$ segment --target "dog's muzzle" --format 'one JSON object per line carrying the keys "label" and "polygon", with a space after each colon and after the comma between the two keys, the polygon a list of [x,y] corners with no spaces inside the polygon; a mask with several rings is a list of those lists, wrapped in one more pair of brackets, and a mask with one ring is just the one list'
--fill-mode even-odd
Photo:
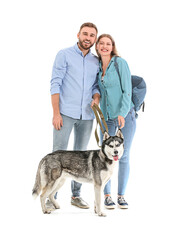
{"label": "dog's muzzle", "polygon": [[118,151],[114,151],[114,156],[113,157],[114,161],[118,161]]}

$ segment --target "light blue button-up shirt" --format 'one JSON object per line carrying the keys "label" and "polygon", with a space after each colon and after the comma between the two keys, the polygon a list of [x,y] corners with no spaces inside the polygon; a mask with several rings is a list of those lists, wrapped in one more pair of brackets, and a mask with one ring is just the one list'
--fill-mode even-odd
{"label": "light blue button-up shirt", "polygon": [[75,46],[59,51],[55,59],[53,67],[51,83],[51,90],[50,88],[51,95],[59,93],[60,99],[60,113],[75,119],[90,120],[94,118],[94,114],[90,106],[92,100],[92,96],[96,93],[100,94],[98,84],[96,78],[99,68],[99,62],[97,57],[90,52],[85,56],[79,48],[77,44],[73,45]]}

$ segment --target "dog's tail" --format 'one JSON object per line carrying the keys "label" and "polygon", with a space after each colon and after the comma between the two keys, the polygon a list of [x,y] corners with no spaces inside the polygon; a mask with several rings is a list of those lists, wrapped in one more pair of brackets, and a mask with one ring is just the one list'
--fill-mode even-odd
{"label": "dog's tail", "polygon": [[34,186],[32,191],[32,195],[34,199],[36,199],[40,193],[41,191],[41,181],[40,172],[41,166],[43,162],[42,160],[39,164],[37,172]]}

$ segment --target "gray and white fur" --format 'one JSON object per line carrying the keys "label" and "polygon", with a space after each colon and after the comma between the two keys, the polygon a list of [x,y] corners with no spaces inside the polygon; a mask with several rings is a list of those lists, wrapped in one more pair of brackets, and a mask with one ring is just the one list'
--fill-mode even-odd
{"label": "gray and white fur", "polygon": [[47,197],[51,201],[56,209],[61,208],[54,198],[55,193],[62,187],[67,177],[69,177],[78,182],[86,182],[94,184],[95,199],[94,204],[94,208],[95,212],[100,216],[106,216],[101,210],[101,194],[103,190],[105,185],[111,177],[116,161],[122,157],[124,149],[123,140],[123,136],[121,130],[118,130],[117,135],[112,137],[106,132],[104,133],[102,146],[100,150],[82,151],[57,151],[49,154],[42,159],[39,164],[36,176],[35,184],[32,191],[32,194],[35,198],[42,192],[40,196],[41,204],[42,209],[43,213],[51,213],[51,210],[47,209],[45,204]]}

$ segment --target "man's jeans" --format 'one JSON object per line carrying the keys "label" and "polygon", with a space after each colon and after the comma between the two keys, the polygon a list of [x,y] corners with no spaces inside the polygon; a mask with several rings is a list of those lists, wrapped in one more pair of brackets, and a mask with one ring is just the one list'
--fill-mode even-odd
{"label": "man's jeans", "polygon": [[[119,161],[118,181],[118,193],[119,195],[123,195],[125,194],[126,186],[128,181],[129,175],[129,171],[130,169],[129,164],[130,150],[133,138],[135,133],[136,127],[136,123],[135,112],[133,108],[132,108],[128,114],[125,119],[125,124],[124,128],[121,129],[124,137],[124,153],[122,157]],[[118,125],[118,121],[117,119],[113,120],[108,119],[110,120],[106,121],[108,128],[109,134],[112,136],[114,136],[119,126]],[[104,189],[104,194],[111,194],[111,180],[109,180]],[[102,143],[103,137],[101,130],[100,132],[100,137]]]}
{"label": "man's jeans", "polygon": [[[93,124],[93,120],[89,120],[75,119],[69,117],[62,114],[61,113],[63,120],[63,125],[60,130],[56,130],[54,127],[53,134],[53,151],[62,150],[67,150],[69,139],[72,130],[74,127],[74,143],[73,150],[80,150],[82,151],[87,149],[87,147],[91,134]],[[79,197],[80,195],[80,189],[82,184],[79,183],[75,181],[72,181],[71,184],[72,196],[75,197]]]}

